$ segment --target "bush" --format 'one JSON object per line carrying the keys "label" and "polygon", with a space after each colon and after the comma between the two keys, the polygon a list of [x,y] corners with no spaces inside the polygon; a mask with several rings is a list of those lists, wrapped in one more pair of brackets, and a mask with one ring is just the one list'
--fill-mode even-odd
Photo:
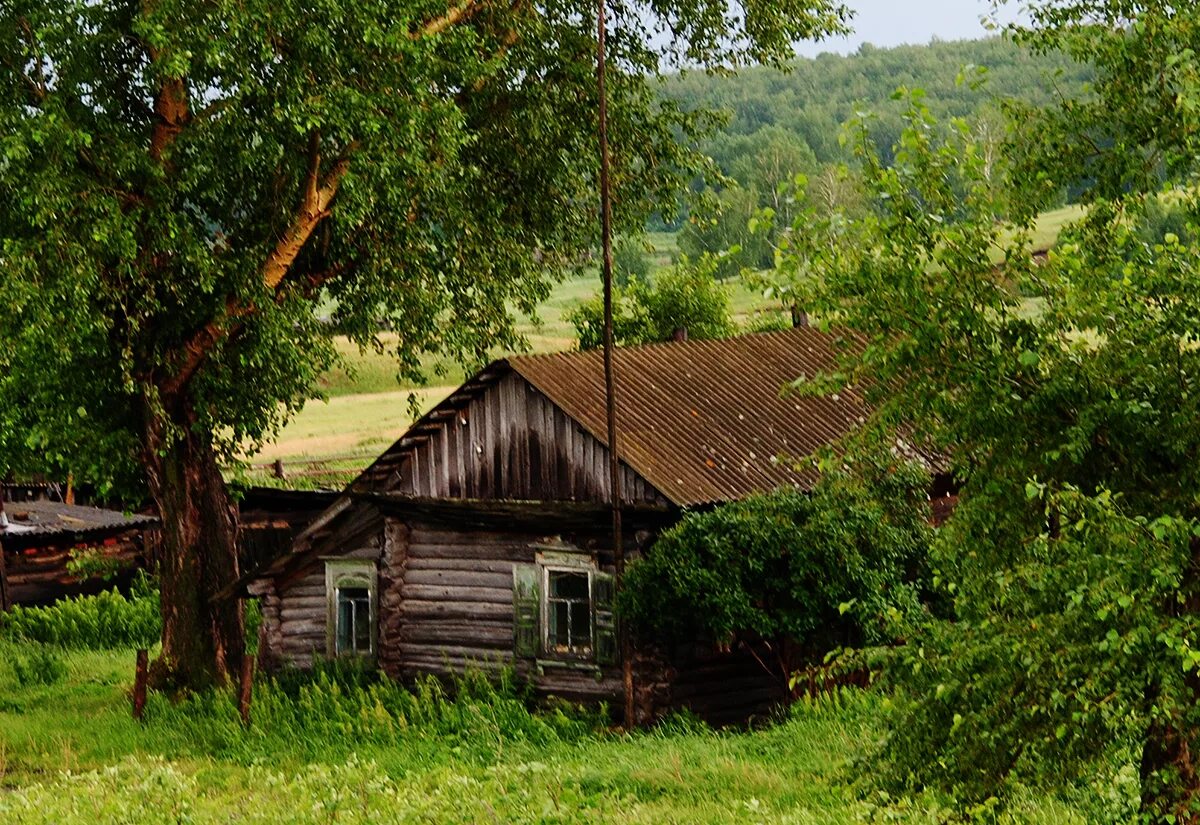
{"label": "bush", "polygon": [[699,632],[718,646],[767,642],[774,658],[771,669],[778,677],[787,678],[803,663],[817,661],[836,648],[889,643],[908,632],[923,611],[919,601],[931,532],[927,500],[928,476],[917,467],[880,461],[863,463],[864,473],[827,475],[810,494],[787,488],[702,512],[691,513],[657,540],[644,557],[630,564],[618,607],[637,630],[670,641],[692,641]]}
{"label": "bush", "polygon": [[6,613],[0,613],[0,637],[12,640],[20,640],[92,650],[127,647],[149,648],[157,642],[161,634],[161,622],[158,594],[148,577],[143,573],[136,578],[130,595],[126,597],[114,589],[92,596],[82,596],[63,600],[47,607],[31,607],[16,606]]}
{"label": "bush", "polygon": [[[719,261],[710,255],[693,262],[685,258],[668,270],[661,272],[652,286],[636,283],[623,290],[614,290],[614,338],[617,344],[626,346],[670,340],[677,329],[684,328],[692,339],[710,339],[727,337],[736,333],[727,292],[714,278]],[[576,328],[581,350],[597,348],[603,345],[603,301],[601,296],[596,296],[569,312],[568,319]]]}
{"label": "bush", "polygon": [[12,648],[10,663],[18,684],[24,686],[56,684],[66,676],[67,668],[61,654],[45,644],[34,644],[29,647],[28,652],[23,652]]}

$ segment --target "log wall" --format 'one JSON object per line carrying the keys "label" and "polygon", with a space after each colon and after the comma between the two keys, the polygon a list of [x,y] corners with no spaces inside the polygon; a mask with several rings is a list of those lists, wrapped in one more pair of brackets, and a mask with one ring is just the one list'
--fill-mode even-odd
{"label": "log wall", "polygon": [[[529,679],[540,694],[552,694],[577,701],[613,700],[621,695],[620,668],[605,668],[587,672],[549,666],[539,669],[533,661],[513,659],[513,564],[535,562],[536,546],[557,538],[525,532],[475,530],[463,533],[447,527],[407,526],[390,519],[384,556],[388,568],[381,570],[381,586],[387,581],[387,589],[381,596],[381,667],[394,678],[407,679],[423,674],[446,676],[472,667],[492,671],[510,667],[520,678]],[[560,538],[583,549],[595,549],[599,541],[596,536],[573,535]],[[609,554],[600,553],[600,568],[612,571]]]}
{"label": "log wall", "polygon": [[[586,670],[565,668],[513,656],[513,565],[536,562],[537,546],[561,540],[597,555],[600,569],[612,572],[612,555],[606,548],[608,524],[562,536],[546,536],[524,529],[476,529],[426,525],[389,517],[377,538],[343,557],[378,558],[378,665],[388,676],[404,681],[426,674],[448,677],[469,668],[490,671],[509,668],[542,695],[554,695],[574,701],[607,701],[615,708],[621,707],[622,685],[620,666]],[[785,699],[784,684],[768,675],[748,652],[718,653],[696,646],[665,651],[648,648],[638,651],[634,659],[638,722],[649,722],[674,709],[686,708],[713,725],[739,724],[756,717],[765,717]],[[289,581],[255,586],[263,607],[261,661],[266,665],[286,663],[306,668],[325,652],[327,612],[323,561],[317,560]],[[632,540],[626,553],[637,553]]]}
{"label": "log wall", "polygon": [[[136,570],[146,565],[147,557],[144,534],[138,530],[90,541],[75,541],[69,538],[64,541],[3,547],[8,597],[11,604],[33,606],[49,604],[61,598],[98,592],[115,586],[124,587],[129,584]],[[94,550],[104,559],[115,564],[120,571],[114,580],[80,580],[67,570],[73,551]],[[8,545],[17,545],[16,541],[9,539]]]}
{"label": "log wall", "polygon": [[[326,655],[328,611],[324,560],[317,560],[290,579],[277,582],[267,592],[273,592],[278,603],[263,599],[264,623],[268,620],[268,605],[271,609],[271,621],[278,623],[260,634],[272,647],[263,654],[263,661],[278,664],[285,663],[302,668],[310,668],[315,658],[322,658]],[[369,537],[359,546],[340,554],[341,558],[378,559],[382,548],[382,534]]]}

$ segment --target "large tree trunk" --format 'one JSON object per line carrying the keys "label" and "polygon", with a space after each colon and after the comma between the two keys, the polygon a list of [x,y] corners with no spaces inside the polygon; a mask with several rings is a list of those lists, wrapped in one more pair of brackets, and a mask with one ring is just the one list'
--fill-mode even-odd
{"label": "large tree trunk", "polygon": [[162,654],[152,667],[152,684],[161,690],[194,689],[225,684],[239,672],[244,652],[244,619],[241,601],[213,602],[211,596],[238,578],[238,528],[236,515],[207,434],[194,431],[194,417],[186,401],[169,401],[158,416],[148,410],[145,416],[144,464],[150,491],[163,521],[159,573],[163,625]]}

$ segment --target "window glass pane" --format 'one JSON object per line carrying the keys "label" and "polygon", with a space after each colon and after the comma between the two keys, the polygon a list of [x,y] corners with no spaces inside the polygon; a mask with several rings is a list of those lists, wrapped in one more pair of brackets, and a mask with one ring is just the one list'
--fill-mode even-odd
{"label": "window glass pane", "polygon": [[551,571],[550,576],[550,594],[551,598],[576,599],[589,600],[588,583],[588,577],[586,573],[583,574]]}
{"label": "window glass pane", "polygon": [[369,597],[355,600],[355,652],[369,654],[371,649],[370,601]]}
{"label": "window glass pane", "polygon": [[336,592],[337,604],[336,653],[369,653],[371,631],[369,590],[364,587],[339,587]]}
{"label": "window glass pane", "polygon": [[353,649],[352,643],[353,615],[353,603],[340,598],[340,592],[337,607],[336,648],[337,653],[347,652]]}
{"label": "window glass pane", "polygon": [[563,651],[570,648],[569,621],[569,605],[565,602],[554,602],[550,604],[548,612],[549,630],[548,638],[551,646],[558,651]]}
{"label": "window glass pane", "polygon": [[571,602],[570,608],[571,612],[571,646],[577,648],[589,648],[591,644],[591,606],[587,601]]}

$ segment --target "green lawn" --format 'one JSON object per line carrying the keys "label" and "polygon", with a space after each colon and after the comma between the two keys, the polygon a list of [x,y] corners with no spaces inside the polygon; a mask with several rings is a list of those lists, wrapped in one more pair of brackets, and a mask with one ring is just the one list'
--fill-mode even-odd
{"label": "green lawn", "polygon": [[[717,733],[689,724],[626,735],[595,727],[595,717],[563,709],[529,715],[516,699],[484,692],[451,700],[432,690],[409,695],[393,687],[365,690],[312,684],[289,697],[278,689],[257,688],[252,727],[240,728],[230,696],[219,695],[177,705],[152,696],[143,725],[131,720],[127,694],[134,661],[133,651],[66,653],[66,680],[47,686],[20,686],[11,665],[16,646],[0,643],[0,821],[10,825],[130,823],[453,823],[930,823],[941,822],[949,811],[930,797],[891,803],[855,778],[862,772],[855,762],[878,737],[879,699],[860,692],[802,707],[781,723],[758,731]],[[1005,821],[1046,825],[1085,822],[1064,804],[1028,796]]]}

